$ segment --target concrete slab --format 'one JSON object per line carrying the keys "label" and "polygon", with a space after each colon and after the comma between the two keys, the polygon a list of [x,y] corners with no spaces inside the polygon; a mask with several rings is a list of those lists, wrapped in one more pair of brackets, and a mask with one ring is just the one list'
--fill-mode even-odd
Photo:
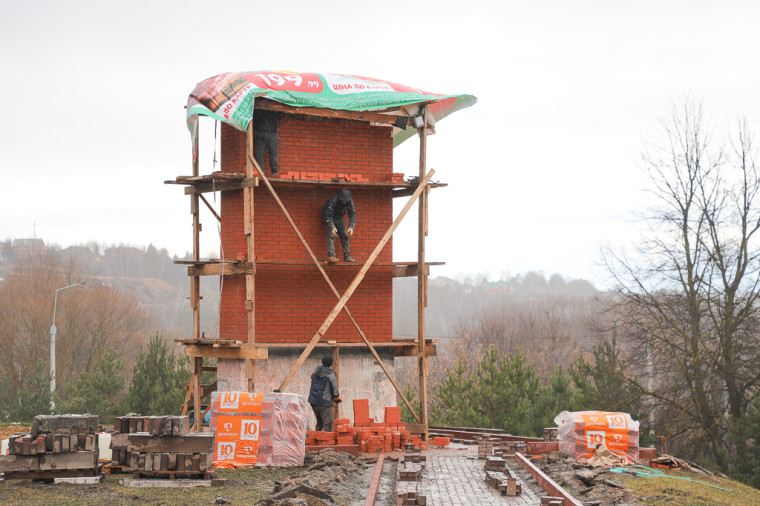
{"label": "concrete slab", "polygon": [[120,480],[120,484],[127,487],[136,488],[184,488],[207,487],[212,487],[212,480],[203,480],[181,479],[168,480],[156,479],[142,479],[126,478]]}
{"label": "concrete slab", "polygon": [[72,477],[54,478],[54,483],[57,484],[66,484],[64,483],[81,485],[88,484],[95,484],[103,482],[105,476],[101,475],[100,476],[82,477]]}

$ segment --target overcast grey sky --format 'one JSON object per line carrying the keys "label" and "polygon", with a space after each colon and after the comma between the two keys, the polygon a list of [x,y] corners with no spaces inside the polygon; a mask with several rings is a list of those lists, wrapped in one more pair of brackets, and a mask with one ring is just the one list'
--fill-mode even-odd
{"label": "overcast grey sky", "polygon": [[[643,135],[655,127],[657,113],[688,94],[702,100],[714,118],[732,120],[740,114],[756,121],[760,103],[760,37],[757,26],[759,2],[644,1],[470,2],[427,1],[337,2],[132,1],[128,2],[5,2],[0,20],[0,94],[3,100],[0,134],[0,239],[36,236],[64,246],[91,241],[164,247],[180,255],[191,247],[189,204],[180,187],[164,185],[163,181],[191,173],[190,142],[182,107],[197,82],[225,71],[276,69],[368,75],[440,93],[475,94],[479,103],[443,119],[429,141],[428,166],[437,170],[434,179],[450,185],[431,194],[428,259],[448,263],[432,270],[433,275],[538,271],[604,283],[604,272],[598,267],[601,244],[626,245],[637,238],[632,214],[645,206],[638,160]],[[416,260],[416,231],[413,220],[401,226],[394,241],[396,261]],[[417,173],[418,142],[412,138],[395,150],[395,172]],[[207,213],[201,241],[203,252],[213,251],[218,243],[215,221]],[[202,152],[201,173],[211,172],[211,152]]]}

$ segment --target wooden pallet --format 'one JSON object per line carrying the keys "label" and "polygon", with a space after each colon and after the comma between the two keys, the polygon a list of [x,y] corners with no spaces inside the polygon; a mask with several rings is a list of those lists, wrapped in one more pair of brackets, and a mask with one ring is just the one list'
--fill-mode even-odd
{"label": "wooden pallet", "polygon": [[207,480],[213,480],[216,476],[216,467],[205,472],[187,471],[135,471],[133,477],[136,479],[179,479]]}
{"label": "wooden pallet", "polygon": [[75,469],[73,470],[39,471],[29,471],[25,472],[21,471],[13,472],[7,472],[3,474],[5,480],[21,479],[28,480],[53,480],[56,478],[61,478],[84,477],[97,476],[100,474],[98,470],[94,469]]}
{"label": "wooden pallet", "polygon": [[130,466],[124,465],[116,465],[109,464],[101,466],[105,475],[122,474],[126,474],[131,472]]}

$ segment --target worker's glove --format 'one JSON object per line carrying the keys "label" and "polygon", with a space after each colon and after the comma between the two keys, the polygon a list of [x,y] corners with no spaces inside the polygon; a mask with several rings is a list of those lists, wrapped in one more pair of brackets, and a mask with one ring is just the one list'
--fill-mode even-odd
{"label": "worker's glove", "polygon": [[352,236],[354,231],[353,228],[348,228],[347,230],[347,234],[350,238]]}
{"label": "worker's glove", "polygon": [[335,398],[334,397],[334,402],[337,404],[342,402],[342,398],[340,396]]}
{"label": "worker's glove", "polygon": [[331,231],[331,235],[332,237],[336,237],[337,235],[337,228],[335,227],[333,227]]}

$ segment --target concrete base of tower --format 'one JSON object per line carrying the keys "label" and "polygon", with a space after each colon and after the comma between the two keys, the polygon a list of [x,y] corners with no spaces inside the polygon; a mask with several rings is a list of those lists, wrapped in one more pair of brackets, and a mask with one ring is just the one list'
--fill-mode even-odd
{"label": "concrete base of tower", "polygon": [[[392,384],[369,351],[361,348],[341,348],[339,354],[339,363],[332,368],[337,370],[340,393],[343,401],[339,406],[339,418],[348,418],[353,420],[353,399],[369,399],[370,415],[377,421],[384,420],[384,407],[397,406],[397,394]],[[269,348],[269,360],[255,360],[255,383],[254,388],[256,392],[270,392],[278,388],[300,356],[302,349],[287,349]],[[298,393],[308,398],[312,374],[320,363],[323,356],[332,354],[329,348],[319,348],[314,350],[298,371],[284,391]],[[376,348],[387,369],[394,375],[394,357],[393,350],[389,348]],[[315,427],[315,419],[311,414],[309,428]]]}

